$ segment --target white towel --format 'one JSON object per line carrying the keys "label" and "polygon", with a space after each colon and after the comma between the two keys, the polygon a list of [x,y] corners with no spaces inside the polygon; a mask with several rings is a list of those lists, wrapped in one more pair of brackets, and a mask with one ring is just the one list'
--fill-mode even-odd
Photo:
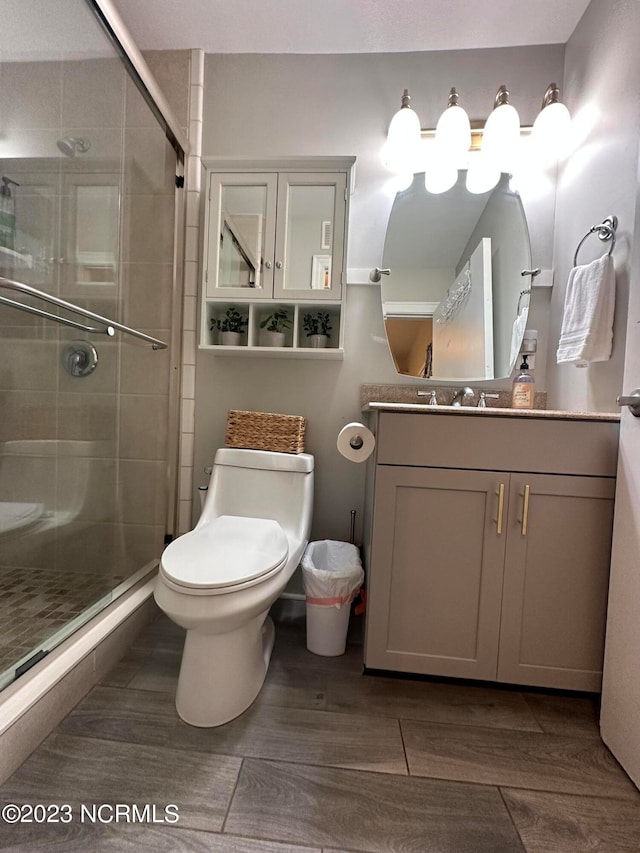
{"label": "white towel", "polygon": [[557,354],[557,363],[572,363],[580,367],[586,367],[589,363],[608,360],[611,354],[613,335],[613,322],[615,298],[615,273],[611,257],[607,254],[588,264],[575,267],[570,272],[566,291],[562,329]]}
{"label": "white towel", "polygon": [[529,311],[529,307],[525,306],[520,311],[513,324],[512,329],[510,352],[510,366],[509,373],[511,373],[516,365],[517,358],[521,347]]}

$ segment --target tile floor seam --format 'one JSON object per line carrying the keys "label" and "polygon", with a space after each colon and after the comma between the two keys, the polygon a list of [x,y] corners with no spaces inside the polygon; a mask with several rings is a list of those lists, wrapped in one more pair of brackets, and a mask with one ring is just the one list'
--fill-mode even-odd
{"label": "tile floor seam", "polygon": [[[375,777],[387,777],[391,779],[403,779],[415,781],[422,781],[441,782],[456,785],[472,787],[496,789],[503,787],[507,790],[519,790],[530,791],[534,793],[550,793],[571,796],[580,796],[563,791],[538,791],[538,789],[516,788],[506,785],[501,786],[495,783],[471,781],[454,778],[434,776],[419,776],[411,774],[397,773],[350,767],[332,764],[316,764],[308,762],[285,760],[263,756],[247,755],[242,757],[242,761],[248,760],[273,764],[309,768],[316,770],[334,770],[359,774],[370,774]],[[631,800],[622,798],[616,801],[627,803]],[[225,757],[240,757],[237,755],[229,755],[225,753]],[[218,756],[222,753],[213,753]],[[599,799],[594,795],[594,799]]]}
{"label": "tile floor seam", "polygon": [[[181,753],[185,751],[197,756],[213,756],[217,758],[240,759],[241,763],[247,758],[270,761],[276,759],[262,759],[255,757],[223,752],[203,752],[197,748],[185,749],[181,746],[172,746],[165,744],[161,744],[118,739],[104,736],[81,735],[62,731],[57,727],[42,740],[31,754],[23,763],[24,765],[39,747],[46,745],[46,741],[55,735],[81,741],[102,741],[108,743],[145,747],[150,750],[169,751]],[[319,767],[332,767],[332,765],[319,765]],[[10,777],[2,784],[6,785],[12,777]],[[298,762],[277,762],[281,763],[289,763],[298,764]],[[395,776],[400,774],[386,774]],[[0,784],[0,797],[2,788]],[[16,773],[21,768],[17,768]]]}
{"label": "tile floor seam", "polygon": [[425,723],[429,723],[433,725],[444,726],[453,729],[468,728],[474,730],[482,730],[488,732],[505,732],[515,734],[522,733],[520,734],[535,735],[541,737],[580,741],[590,740],[593,741],[597,739],[602,745],[606,746],[600,735],[588,735],[566,734],[532,730],[528,729],[518,729],[461,723],[431,720],[419,720],[411,718],[399,718],[401,725],[403,722],[409,724],[416,723],[420,724]]}
{"label": "tile floor seam", "polygon": [[[555,732],[547,731],[543,722],[538,716],[534,707],[524,692],[521,692],[520,694],[534,719],[543,734],[553,735]],[[597,734],[589,733],[574,734],[573,736],[579,738],[593,738],[598,737],[602,743],[603,742],[600,734],[599,719],[598,717],[597,726],[598,729]],[[596,694],[580,694],[570,697],[566,697],[559,693],[557,698],[588,699]],[[533,694],[543,696],[546,694]],[[550,694],[553,696],[557,694]]]}
{"label": "tile floor seam", "polygon": [[[284,840],[279,838],[233,833],[228,833],[221,830],[218,832],[211,832],[210,834],[218,835],[222,837],[226,840],[232,840],[234,839],[273,843],[281,845],[284,844],[290,845],[297,849],[303,850],[322,851],[322,847],[319,845],[308,844],[305,842]],[[369,853],[369,851],[350,851],[346,849],[341,849],[340,853]]]}
{"label": "tile floor seam", "polygon": [[227,821],[236,792],[245,761],[245,757],[242,755],[236,778],[231,794],[219,832],[224,835]]}
{"label": "tile floor seam", "polygon": [[[595,736],[566,735],[519,728],[515,729],[498,726],[475,725],[467,722],[463,723],[448,722],[432,719],[425,719],[407,718],[364,712],[359,710],[352,712],[339,710],[335,711],[319,708],[302,707],[295,707],[295,710],[319,714],[328,714],[348,718],[356,716],[385,720],[409,723],[440,725],[449,727],[453,729],[468,728],[475,730],[483,730],[489,732],[500,732],[519,733],[558,738],[581,740],[591,739],[596,740]],[[147,695],[152,694],[160,696],[171,696],[172,692],[154,690],[141,687],[131,687],[127,685],[113,685],[100,682],[95,686],[110,689],[126,690]],[[267,707],[280,708],[290,707],[284,704],[270,704],[264,703]],[[602,740],[598,735],[598,740],[603,744]],[[136,677],[138,671],[132,678]]]}
{"label": "tile floor seam", "polygon": [[[540,788],[528,788],[523,786],[519,786],[504,784],[497,785],[501,792],[518,791],[535,794],[544,794],[552,796],[564,796],[578,798],[585,800],[606,801],[611,803],[630,804],[634,804],[634,798],[603,794],[597,794],[579,793]],[[640,808],[640,790],[636,798]],[[481,783],[471,783],[475,785]]]}
{"label": "tile floor seam", "polygon": [[528,849],[520,832],[517,824],[514,817],[511,812],[504,796],[503,791],[501,786],[496,786],[499,795],[503,803],[516,834],[520,841],[524,853],[528,853]]}
{"label": "tile floor seam", "polygon": [[220,832],[219,834],[226,839],[238,838],[278,845],[290,845],[296,848],[319,851],[330,850],[328,851],[339,849],[339,853],[377,853],[371,848],[346,848],[341,845],[337,849],[336,846],[325,848],[321,845],[310,845],[300,841],[282,837],[259,835],[240,835],[233,833]]}
{"label": "tile floor seam", "polygon": [[397,720],[403,751],[407,773],[407,776],[411,777],[412,776],[409,765],[406,746],[400,718],[397,719]]}

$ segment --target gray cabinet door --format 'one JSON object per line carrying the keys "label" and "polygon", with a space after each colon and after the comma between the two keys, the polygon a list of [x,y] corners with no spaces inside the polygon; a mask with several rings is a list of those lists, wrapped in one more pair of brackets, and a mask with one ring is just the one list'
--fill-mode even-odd
{"label": "gray cabinet door", "polygon": [[508,474],[483,471],[449,470],[382,465],[377,468],[369,585],[365,663],[369,668],[495,680],[496,671],[505,544],[506,515],[499,526],[500,485],[506,511]]}
{"label": "gray cabinet door", "polygon": [[512,474],[511,478],[499,654],[498,681],[581,690],[599,690],[601,681],[615,481],[607,478],[546,475]]}

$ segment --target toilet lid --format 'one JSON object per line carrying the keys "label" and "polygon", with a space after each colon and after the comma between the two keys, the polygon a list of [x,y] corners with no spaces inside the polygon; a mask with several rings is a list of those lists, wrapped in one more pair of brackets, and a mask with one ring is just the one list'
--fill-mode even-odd
{"label": "toilet lid", "polygon": [[267,519],[226,516],[221,516],[172,542],[163,553],[160,567],[169,579],[180,585],[198,589],[227,587],[254,580],[276,568],[285,561],[288,553],[288,542],[283,530],[275,520]]}

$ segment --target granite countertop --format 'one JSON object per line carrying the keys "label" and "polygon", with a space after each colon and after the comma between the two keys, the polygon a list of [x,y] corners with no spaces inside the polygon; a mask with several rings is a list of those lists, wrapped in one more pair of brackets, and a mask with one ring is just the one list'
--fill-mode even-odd
{"label": "granite countertop", "polygon": [[[546,408],[546,392],[535,392],[535,409],[510,409],[511,393],[509,389],[484,388],[471,385],[475,395],[471,406],[454,407],[448,404],[460,386],[389,385],[391,384],[363,384],[361,388],[361,411],[379,410],[431,414],[456,414],[486,416],[540,418],[591,421],[620,421],[619,412],[575,412],[563,410],[551,410]],[[486,408],[477,409],[477,402],[482,391],[498,395],[498,399],[490,398],[486,400]],[[427,406],[428,396],[417,397],[417,391],[424,393],[435,389],[438,406]]]}
{"label": "granite countertop", "polygon": [[621,416],[617,413],[583,412],[573,412],[561,410],[535,409],[519,409],[492,407],[480,408],[469,406],[462,406],[458,407],[446,405],[431,406],[417,403],[401,403],[370,401],[366,410],[374,411],[408,412],[435,415],[453,414],[471,416],[490,416],[535,418],[592,421],[619,421]]}

